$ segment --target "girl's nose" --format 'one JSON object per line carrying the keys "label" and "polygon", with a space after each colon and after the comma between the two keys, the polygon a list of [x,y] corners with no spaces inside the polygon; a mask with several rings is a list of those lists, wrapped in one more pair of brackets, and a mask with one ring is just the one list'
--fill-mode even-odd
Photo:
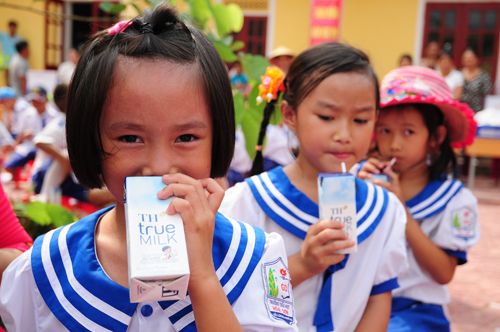
{"label": "girl's nose", "polygon": [[401,148],[401,141],[399,137],[395,135],[395,136],[392,137],[390,146],[391,150],[395,151],[399,151]]}
{"label": "girl's nose", "polygon": [[351,135],[350,128],[347,123],[341,123],[337,128],[337,129],[334,135],[334,140],[337,142],[344,143],[342,144],[349,143],[351,140]]}
{"label": "girl's nose", "polygon": [[179,172],[179,170],[175,162],[175,157],[170,155],[168,152],[168,149],[163,148],[161,149],[152,151],[146,156],[141,169],[142,176],[161,176],[167,174],[171,174]]}

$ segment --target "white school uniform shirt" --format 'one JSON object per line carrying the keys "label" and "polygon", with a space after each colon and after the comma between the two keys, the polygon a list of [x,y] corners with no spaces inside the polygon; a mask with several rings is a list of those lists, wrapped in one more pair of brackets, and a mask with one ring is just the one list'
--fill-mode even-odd
{"label": "white school uniform shirt", "polygon": [[[42,119],[37,110],[31,105],[19,114],[18,125],[15,130],[16,136],[27,130],[29,130],[35,135],[42,130]],[[23,140],[20,144],[15,147],[15,152],[23,156],[25,156],[32,151],[36,149],[31,137]]]}
{"label": "white school uniform shirt", "polygon": [[[479,217],[477,200],[470,190],[464,187],[460,181],[452,179],[444,181],[432,180],[424,190],[406,204],[414,219],[418,222],[425,235],[435,244],[443,249],[450,255],[458,258],[458,264],[464,264],[467,260],[467,251],[478,242],[480,235]],[[440,285],[431,277],[429,273],[422,269],[416,260],[412,249],[408,245],[409,270],[399,278],[400,287],[393,292],[393,296],[407,298],[427,303],[442,305],[450,302],[450,295],[446,285]]]}
{"label": "white school uniform shirt", "polygon": [[[57,331],[145,331],[190,332],[196,330],[189,294],[185,300],[153,302],[130,303],[128,289],[112,281],[101,268],[95,252],[95,228],[102,215],[111,208],[107,208],[70,225],[54,230],[38,238],[31,249],[16,259],[4,272],[0,294],[0,315],[9,332],[42,331],[50,332]],[[220,281],[237,318],[245,331],[298,332],[293,320],[293,311],[289,316],[289,321],[274,318],[266,305],[265,297],[269,287],[263,273],[263,265],[278,260],[287,264],[282,238],[277,234],[265,234],[262,230],[217,214],[215,228],[213,247],[214,264]]]}
{"label": "white school uniform shirt", "polygon": [[[67,154],[67,146],[65,126],[66,121],[66,117],[64,113],[60,113],[60,115],[55,118],[48,123],[33,139],[33,144],[41,143],[45,143],[54,145],[62,154]],[[43,151],[38,149],[33,166],[32,174],[36,174],[40,168],[44,166],[52,157]]]}
{"label": "white school uniform shirt", "polygon": [[246,143],[243,131],[239,125],[235,134],[235,145],[233,158],[230,165],[230,169],[243,174],[249,172],[252,166],[252,160],[249,156],[246,147]]}
{"label": "white school uniform shirt", "polygon": [[293,154],[292,149],[298,148],[298,143],[294,133],[285,125],[270,125],[266,129],[266,143],[263,152],[263,157],[272,160],[280,165],[285,166],[295,161],[295,158]]}
{"label": "white school uniform shirt", "polygon": [[450,88],[453,93],[455,89],[460,86],[464,86],[464,79],[463,75],[460,71],[453,69],[452,69],[449,74],[445,77],[444,78],[446,82]]}
{"label": "white school uniform shirt", "polygon": [[[318,308],[318,316],[332,317],[334,331],[354,331],[363,314],[370,295],[374,295],[390,291],[398,287],[397,277],[407,269],[407,262],[404,235],[406,223],[406,215],[403,206],[395,196],[384,189],[356,178],[356,191],[358,252],[347,255],[344,261],[332,267],[331,287],[323,289],[324,273],[319,274],[301,283],[293,289],[298,327],[300,332],[333,331],[327,326],[316,327],[313,323]],[[318,221],[318,205],[293,186],[280,166],[270,171],[251,178],[234,186],[227,191],[220,210],[224,214],[262,228],[266,232],[277,232],[283,236],[288,257],[299,252],[309,226]],[[331,301],[319,301],[320,294],[327,295]]]}

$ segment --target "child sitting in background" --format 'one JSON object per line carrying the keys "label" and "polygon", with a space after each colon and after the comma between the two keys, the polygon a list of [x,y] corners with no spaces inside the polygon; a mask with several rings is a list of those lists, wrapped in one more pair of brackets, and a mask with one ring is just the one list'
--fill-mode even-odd
{"label": "child sitting in background", "polygon": [[5,167],[9,172],[14,173],[16,169],[23,167],[30,161],[35,159],[36,153],[36,148],[33,142],[33,137],[44,128],[48,122],[58,116],[59,112],[55,110],[48,104],[47,93],[45,89],[41,87],[35,87],[27,97],[31,101],[32,105],[20,113],[17,125],[12,131],[16,138],[14,151],[5,163]]}
{"label": "child sitting in background", "polygon": [[[446,311],[446,304],[451,300],[446,284],[452,280],[456,267],[467,262],[467,252],[479,239],[480,232],[477,200],[469,189],[465,188],[460,181],[452,179],[450,175],[456,164],[455,156],[450,144],[454,142],[468,144],[473,142],[476,126],[472,111],[467,105],[454,102],[452,92],[442,76],[433,70],[420,67],[404,67],[392,71],[384,77],[381,87],[381,109],[376,127],[376,139],[379,153],[384,159],[372,158],[361,167],[360,178],[370,178],[372,173],[377,174],[385,173],[392,182],[373,180],[379,185],[394,193],[406,207],[407,224],[406,231],[407,248],[410,267],[399,279],[400,288],[393,291],[392,312],[388,332],[413,332],[450,331],[450,324]],[[389,160],[397,158],[392,168],[388,170]]]}

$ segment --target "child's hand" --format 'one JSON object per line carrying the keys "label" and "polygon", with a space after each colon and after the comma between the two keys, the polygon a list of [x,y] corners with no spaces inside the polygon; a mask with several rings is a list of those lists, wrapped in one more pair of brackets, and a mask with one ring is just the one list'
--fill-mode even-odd
{"label": "child's hand", "polygon": [[309,227],[306,237],[299,253],[290,257],[290,266],[293,286],[300,284],[303,281],[323,272],[330,266],[340,262],[345,258],[345,254],[334,254],[336,251],[354,246],[354,241],[348,239],[348,235],[342,230],[344,224],[337,221],[327,220],[323,220]]}
{"label": "child's hand", "polygon": [[224,196],[224,190],[212,179],[196,180],[186,175],[180,174],[173,174],[169,175],[164,175],[161,180],[169,185],[157,193],[158,198],[162,199],[166,199],[172,196],[177,196],[172,201],[167,210],[167,214],[172,215],[176,213],[180,214],[183,220],[184,224],[191,276],[190,277],[190,282],[202,282],[207,278],[216,276],[212,256],[212,247],[215,222],[215,216]]}
{"label": "child's hand", "polygon": [[390,165],[390,161],[382,161],[376,158],[369,158],[363,165],[361,169],[358,173],[358,177],[364,180],[365,179],[369,179],[373,178],[371,174],[383,174],[383,170]]}
{"label": "child's hand", "polygon": [[390,161],[381,161],[374,158],[370,158],[363,166],[361,170],[358,174],[358,177],[362,179],[371,179],[373,174],[384,174],[388,176],[391,182],[385,181],[378,179],[373,180],[373,183],[378,185],[382,187],[395,194],[404,205],[404,201],[405,202],[402,196],[401,188],[400,186],[399,175],[390,168],[387,167],[390,166]]}

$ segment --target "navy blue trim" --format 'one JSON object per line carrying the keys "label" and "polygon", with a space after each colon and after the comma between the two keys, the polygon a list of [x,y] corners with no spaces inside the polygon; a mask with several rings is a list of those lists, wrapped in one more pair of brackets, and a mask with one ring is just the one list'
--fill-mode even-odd
{"label": "navy blue trim", "polygon": [[373,286],[371,291],[370,296],[375,295],[376,295],[388,292],[399,287],[398,281],[397,280],[397,276],[396,278],[390,279],[377,285]]}
{"label": "navy blue trim", "polygon": [[[373,190],[374,194],[369,208],[363,216],[358,215],[357,226],[359,227],[371,216],[378,201],[382,198],[383,202],[379,213],[372,223],[363,233],[358,236],[358,245],[371,235],[378,225],[385,213],[388,203],[389,198],[386,190],[375,186],[355,177],[356,193],[356,209],[358,214],[366,202],[369,189]],[[262,179],[262,175],[257,176],[245,180],[252,192],[257,202],[262,209],[273,221],[292,234],[304,240],[307,232],[295,226],[277,213],[268,205],[259,192],[253,180],[260,183],[271,200],[284,211],[308,227],[311,223],[299,217],[283,205],[272,193]],[[283,171],[283,167],[278,167],[266,173],[277,190],[289,201],[306,214],[316,218],[319,218],[319,209],[317,204],[311,200],[294,186]],[[378,197],[380,192],[383,192],[383,197]]]}
{"label": "navy blue trim", "polygon": [[[426,219],[444,210],[453,197],[464,187],[464,184],[457,180],[431,180],[428,184],[418,195],[406,202],[407,207],[410,209],[412,216],[419,214],[437,204],[438,204],[443,204],[437,209],[421,217],[415,219],[421,220]],[[440,196],[426,206],[417,211],[411,211],[411,209],[427,199],[443,186],[447,183],[449,183],[448,187],[443,192]],[[461,184],[450,197],[448,197],[446,202],[442,203],[442,199],[447,195],[452,188],[457,182]]]}
{"label": "navy blue trim", "polygon": [[[106,276],[100,267],[96,270],[94,264],[98,264],[94,249],[94,236],[95,224],[101,215],[113,208],[109,208],[99,211],[83,219],[79,223],[72,225],[65,240],[67,244],[69,254],[72,260],[73,273],[77,281],[88,291],[101,300],[125,314],[131,319],[137,307],[137,303],[130,303],[128,289],[117,284]],[[69,282],[68,276],[63,264],[58,242],[64,227],[54,230],[49,246],[50,250],[50,260],[59,282],[65,298],[90,321],[107,329],[115,331],[126,331],[128,326],[96,308],[78,295]],[[68,330],[87,330],[71,316],[59,301],[51,285],[43,265],[42,254],[43,241],[47,235],[38,238],[34,243],[31,260],[34,278],[41,295],[51,311]],[[91,232],[91,236],[85,235]],[[88,250],[91,245],[92,250]]]}
{"label": "navy blue trim", "polygon": [[443,249],[447,254],[458,259],[458,265],[462,265],[466,263],[467,263],[467,252],[463,251],[455,251],[447,249]]}

